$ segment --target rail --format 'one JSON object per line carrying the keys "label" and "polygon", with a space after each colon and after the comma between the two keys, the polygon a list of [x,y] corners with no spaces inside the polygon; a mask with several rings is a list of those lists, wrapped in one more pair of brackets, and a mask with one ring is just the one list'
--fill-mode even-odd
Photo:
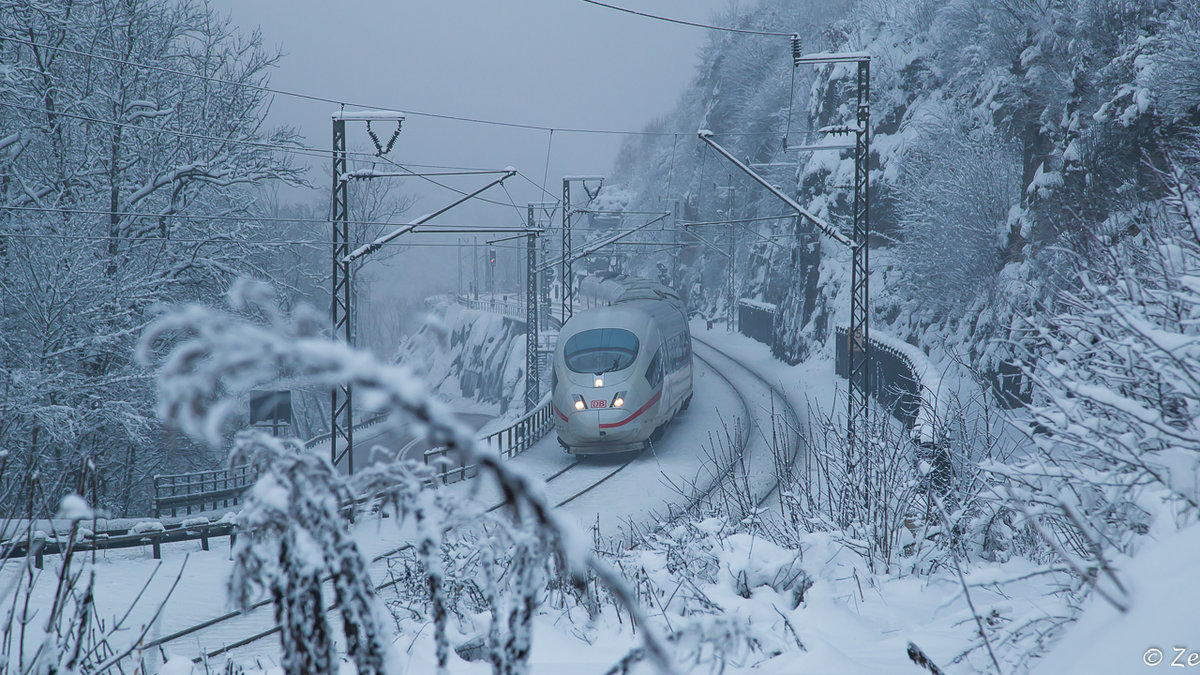
{"label": "rail", "polygon": [[210,550],[209,539],[224,536],[236,536],[236,525],[229,515],[217,521],[210,521],[206,518],[199,517],[172,524],[164,524],[154,520],[142,521],[129,528],[99,532],[92,532],[82,528],[77,531],[74,542],[69,541],[69,535],[58,533],[47,534],[37,530],[24,540],[0,542],[0,557],[12,559],[32,555],[35,569],[43,569],[44,556],[64,553],[70,546],[75,552],[151,546],[154,559],[161,559],[161,544],[199,539],[203,550]]}
{"label": "rail", "polygon": [[[551,395],[547,393],[535,408],[521,417],[505,428],[487,435],[480,440],[484,446],[494,450],[502,457],[510,459],[530,447],[544,436],[552,425]],[[424,464],[440,464],[442,468],[436,474],[443,484],[468,479],[477,475],[477,466],[473,464],[467,465],[460,462],[458,466],[450,466],[451,462],[446,448],[432,448],[424,454]]]}
{"label": "rail", "polygon": [[489,299],[472,299],[460,296],[456,299],[460,305],[474,310],[497,313],[524,320],[526,313],[526,308],[524,303],[517,301]]}
{"label": "rail", "polygon": [[256,480],[257,475],[249,465],[243,465],[224,469],[154,476],[154,490],[153,507],[155,519],[165,514],[175,518],[181,508],[185,515],[191,515],[193,510],[201,511],[237,505],[242,492]]}
{"label": "rail", "polygon": [[[574,480],[568,489],[553,498],[556,508],[570,503],[608,481],[633,463],[637,458],[645,456],[641,453],[636,453],[628,460],[613,468],[607,466],[591,468],[603,470],[584,474],[588,481],[584,484]],[[197,637],[197,633],[239,618],[244,614],[235,611],[207,619],[145,644],[142,649],[150,649],[173,642],[180,643],[185,637],[189,644],[202,644]],[[230,643],[223,639],[210,638],[207,642],[223,644],[210,651],[206,649],[192,659],[194,663],[200,663],[266,638],[277,633],[280,628],[277,623],[265,630],[252,629],[257,632]],[[561,477],[570,473],[572,469],[587,462],[577,458],[574,462],[560,469],[544,479],[546,485],[553,484]],[[399,551],[411,548],[412,543],[404,543],[398,547],[370,558],[370,564],[374,565]],[[747,369],[748,373],[771,389],[778,400],[787,401],[786,396],[763,377]],[[509,426],[518,426],[523,422],[536,428],[537,409],[533,412]],[[744,441],[764,438],[760,435],[752,432],[753,427],[748,427],[743,436]],[[255,603],[251,609],[257,609],[272,605],[272,600],[268,598]],[[751,410],[744,395],[739,392],[738,396],[748,417]],[[761,507],[774,491],[767,491],[758,498],[758,506]],[[394,584],[394,580],[386,580],[376,585],[376,590],[382,590]],[[486,437],[502,436],[504,441],[508,441],[507,428]],[[709,347],[725,358],[738,362],[736,358],[713,347]],[[488,508],[487,512],[496,511],[505,504],[501,501]],[[551,416],[554,412],[544,405],[548,401],[544,399],[538,409],[545,409]],[[509,446],[514,446],[520,431],[513,431],[513,441]],[[734,386],[733,382],[723,377],[730,386]],[[788,428],[797,429],[800,427],[789,424]],[[793,448],[798,449],[801,444],[793,443]],[[387,577],[386,573],[376,574],[371,575]],[[695,499],[702,499],[703,495],[697,495]],[[230,629],[224,628],[226,636]],[[766,410],[760,410],[760,414],[765,414]],[[795,453],[790,461],[795,461]],[[330,611],[336,608],[330,605]],[[763,428],[767,425],[760,423]]]}
{"label": "rail", "polygon": [[[172,474],[159,474],[154,476],[154,496],[152,505],[155,518],[178,516],[181,509],[185,515],[207,510],[235,506],[240,503],[242,493],[257,480],[257,474],[249,466],[236,466],[231,468]],[[386,419],[387,415],[378,415],[352,426],[355,431],[366,429]],[[311,448],[329,439],[331,435],[327,432],[305,441],[305,448]]]}

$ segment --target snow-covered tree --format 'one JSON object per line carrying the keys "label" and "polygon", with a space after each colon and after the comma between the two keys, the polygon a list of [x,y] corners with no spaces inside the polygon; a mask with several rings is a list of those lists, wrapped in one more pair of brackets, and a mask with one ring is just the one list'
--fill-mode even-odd
{"label": "snow-covered tree", "polygon": [[[155,304],[205,296],[223,288],[235,274],[253,271],[252,256],[271,230],[250,218],[254,188],[268,181],[296,182],[300,176],[281,149],[295,145],[291,130],[264,131],[267,75],[276,60],[257,33],[243,34],[201,2],[160,0],[51,2],[6,0],[0,4],[0,281],[3,299],[0,308],[0,375],[6,395],[0,403],[0,443],[20,461],[51,476],[72,470],[80,457],[91,457],[101,475],[99,505],[119,511],[143,508],[149,476],[164,469],[168,449],[181,444],[154,423],[149,379],[129,360],[133,342]],[[179,468],[208,460],[194,453],[175,452],[170,460]]]}
{"label": "snow-covered tree", "polygon": [[[139,359],[157,369],[159,416],[196,438],[217,446],[236,399],[251,389],[282,380],[328,387],[350,383],[365,408],[391,412],[394,422],[409,425],[432,446],[443,446],[464,465],[476,465],[481,479],[494,483],[517,527],[543,542],[534,547],[517,536],[516,572],[526,581],[514,585],[520,596],[511,642],[499,672],[519,672],[528,654],[528,617],[536,602],[537,560],[553,559],[561,576],[581,588],[591,576],[640,627],[645,656],[664,672],[671,672],[670,652],[621,574],[599,559],[575,529],[561,518],[534,479],[505,464],[496,452],[482,447],[445,406],[431,396],[408,368],[383,364],[369,354],[317,335],[321,323],[312,311],[301,309],[289,316],[279,312],[273,291],[259,282],[242,281],[229,292],[235,315],[192,305],[165,314],[148,327],[140,340]],[[413,480],[411,471],[393,465],[367,472],[356,490],[349,490],[327,462],[264,437],[243,436],[233,457],[265,462],[263,478],[253,488],[247,524],[259,534],[259,544],[240,549],[233,588],[240,599],[259,587],[271,591],[280,619],[288,622],[283,648],[301,651],[288,659],[289,673],[329,671],[332,655],[327,626],[321,616],[320,574],[345,575],[346,592],[339,605],[353,598],[351,626],[342,627],[360,635],[362,663],[374,664],[373,629],[365,599],[368,581],[360,555],[341,538],[337,511],[352,497],[384,496],[414,520],[418,534],[414,543],[430,593],[439,665],[444,669],[448,656],[443,576],[438,554],[444,521],[430,505],[433,481]]]}

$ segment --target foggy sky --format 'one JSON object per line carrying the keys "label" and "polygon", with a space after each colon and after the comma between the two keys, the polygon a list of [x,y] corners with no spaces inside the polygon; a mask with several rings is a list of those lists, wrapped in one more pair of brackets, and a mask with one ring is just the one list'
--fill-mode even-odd
{"label": "foggy sky", "polygon": [[[228,12],[244,30],[260,26],[266,45],[281,48],[285,54],[271,79],[274,87],[372,104],[556,126],[640,129],[652,118],[669,111],[692,76],[707,31],[629,16],[573,0],[446,0],[346,2],[303,0],[211,0],[217,11]],[[513,165],[540,182],[545,171],[547,133],[410,117],[391,157],[402,162],[497,167]],[[607,173],[623,137],[554,134],[548,186],[551,193],[563,174]],[[276,96],[268,122],[297,126],[310,146],[329,146],[331,105]],[[623,6],[702,22],[729,5],[728,0],[622,0]],[[503,216],[490,209],[472,209],[444,219],[475,223],[502,217],[512,222],[515,211]],[[525,181],[512,181],[508,188],[519,205],[537,198],[537,191]],[[327,166],[322,162],[309,178],[326,192]],[[418,211],[437,206],[447,193],[426,194]],[[351,145],[365,146],[369,141],[363,129],[351,129]],[[458,179],[458,187],[470,186],[475,179]]]}
{"label": "foggy sky", "polygon": [[[272,78],[273,87],[388,108],[394,107],[560,127],[640,129],[650,120],[669,111],[692,78],[709,31],[627,15],[574,0],[430,0],[331,2],[324,0],[210,0],[215,10],[229,14],[243,30],[261,28],[265,45],[285,52]],[[399,162],[498,168],[513,165],[540,184],[546,174],[550,201],[560,193],[563,174],[607,174],[625,136],[554,133],[547,173],[547,133],[410,116],[390,157]],[[276,96],[268,120],[269,126],[296,126],[310,147],[330,147],[332,104]],[[530,183],[515,177],[505,184],[520,210],[483,204],[465,205],[434,221],[450,224],[520,225],[526,203],[544,198]],[[413,265],[424,271],[434,260],[451,285],[456,282],[455,256],[447,249],[416,249],[387,264],[393,295],[410,295],[422,291],[412,286],[419,281],[429,286],[428,274],[415,274]],[[708,21],[716,11],[738,6],[727,0],[621,0],[613,4],[689,20]],[[419,198],[409,216],[435,210],[456,196],[415,179],[404,179],[403,189]],[[285,200],[328,202],[328,162],[316,160],[308,178],[318,190],[285,192]],[[350,146],[364,151],[370,142],[362,125],[350,125]],[[440,179],[466,190],[487,181],[476,177]],[[509,196],[495,188],[486,195],[507,203]],[[377,129],[385,143],[392,129]]]}

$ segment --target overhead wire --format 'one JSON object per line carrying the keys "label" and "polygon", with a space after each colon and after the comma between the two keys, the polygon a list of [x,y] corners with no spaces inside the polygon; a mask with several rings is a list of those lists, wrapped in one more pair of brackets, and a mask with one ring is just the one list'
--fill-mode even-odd
{"label": "overhead wire", "polygon": [[[266,142],[206,135],[165,128],[139,125],[127,122],[122,122],[62,111],[54,111],[53,115],[73,119],[116,127],[127,128],[159,134],[223,144],[242,146],[314,157],[327,160],[330,156],[331,150],[298,144]],[[405,163],[412,167],[452,170],[491,171],[475,167],[465,167],[436,164]],[[0,100],[0,106],[35,113],[44,113],[43,109]],[[373,161],[381,158],[377,154],[357,151],[345,151],[346,156],[368,158]]]}
{"label": "overhead wire", "polygon": [[778,215],[749,217],[708,221],[694,221],[680,220],[678,224],[686,226],[700,226],[719,225],[735,223],[757,222],[769,220],[790,219],[795,217],[795,214],[782,214]]}
{"label": "overhead wire", "polygon": [[[170,244],[186,243],[293,246],[310,246],[327,249],[331,243],[325,239],[238,239],[230,237],[209,237],[205,238],[189,237],[151,237],[147,236],[127,237],[108,235],[53,234],[46,233],[6,232],[0,235],[0,239],[9,238],[96,241],[105,241],[118,240],[122,242]],[[382,246],[415,247],[458,247],[457,243],[439,243],[435,242],[411,243],[413,239],[402,242],[388,242]],[[423,234],[437,234],[454,235],[454,231],[427,231]],[[522,247],[512,246],[517,249]]]}
{"label": "overhead wire", "polygon": [[[607,129],[559,125],[553,126],[540,124],[489,119],[462,115],[432,112],[399,107],[375,105],[286,90],[268,86],[236,81],[170,68],[121,59],[13,37],[5,37],[9,41],[50,50],[55,50],[83,57],[198,79],[210,82],[329,104],[375,110],[386,110],[413,116],[540,131],[568,133],[648,136],[667,136],[692,132]],[[716,134],[722,136],[752,136],[773,135],[769,132],[729,132]]]}
{"label": "overhead wire", "polygon": [[784,33],[751,29],[741,29],[732,27],[707,24],[668,17],[635,10],[594,0],[581,0],[586,3],[629,14],[675,24],[733,33],[747,34],[774,37],[791,37],[792,33]]}
{"label": "overhead wire", "polygon": [[[404,165],[382,155],[379,159],[410,173],[412,175],[428,182],[436,186],[463,196],[471,196],[468,192],[450,186],[414,171]],[[518,208],[513,204],[508,204],[479,195],[475,195],[470,198],[506,208]]]}
{"label": "overhead wire", "polygon": [[[152,219],[167,218],[183,220],[208,221],[223,221],[234,222],[245,221],[291,223],[329,224],[330,220],[326,218],[284,217],[245,215],[207,215],[179,213],[163,213],[101,210],[70,207],[39,207],[15,206],[0,206],[0,211],[7,210],[56,214],[68,213],[82,215],[114,216],[132,218],[147,218]],[[359,220],[344,221],[351,225],[370,226],[394,226],[400,223],[385,221]],[[0,236],[8,236],[10,232],[2,232]]]}
{"label": "overhead wire", "polygon": [[[349,105],[364,108],[384,108],[410,115],[533,130],[548,131],[547,154],[541,186],[520,171],[516,173],[547,196],[555,196],[545,188],[552,148],[554,132],[633,135],[673,136],[672,160],[668,178],[668,194],[673,180],[675,146],[683,132],[556,127],[519,122],[512,122],[352,102],[246,82],[242,82],[161,66],[142,63],[14,37],[11,41],[33,47],[58,51],[90,59],[94,59],[268,93],[343,106]],[[236,145],[322,158],[328,157],[329,151],[300,144],[266,142],[213,136],[102,119],[74,113],[55,111],[56,115],[78,120],[224,144]],[[651,14],[592,0],[582,0],[589,4],[660,21],[720,31],[767,36],[789,37],[793,34],[704,24]],[[362,152],[346,151],[347,156],[366,157],[387,162],[438,187],[463,195],[468,193],[419,174],[408,167],[448,169],[474,169],[469,167],[408,163],[402,165],[387,158]],[[305,222],[301,219],[273,219],[246,217],[197,216],[178,214],[154,214],[128,213],[129,216],[155,218],[167,217],[216,220],[232,220],[249,219],[264,221]],[[505,188],[510,204],[478,196],[474,199],[506,208],[513,207],[520,215],[520,209]],[[4,107],[38,113],[45,112],[39,108],[0,101]],[[770,131],[721,134],[735,136],[771,135]],[[395,224],[355,220],[353,224]],[[308,219],[309,222],[327,223],[327,220]],[[702,159],[701,178],[703,182],[704,164]],[[111,212],[93,212],[102,215],[111,215]],[[60,213],[64,209],[44,209]],[[33,210],[25,207],[7,207]],[[73,209],[81,214],[86,211]]]}

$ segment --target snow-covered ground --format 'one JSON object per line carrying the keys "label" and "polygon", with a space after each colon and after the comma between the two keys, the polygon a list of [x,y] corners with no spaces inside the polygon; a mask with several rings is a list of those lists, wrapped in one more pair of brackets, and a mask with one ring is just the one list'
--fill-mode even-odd
{"label": "snow-covered ground", "polygon": [[[717,517],[676,524],[621,554],[615,562],[638,580],[658,632],[688,635],[677,647],[692,659],[683,669],[710,673],[719,655],[726,673],[920,673],[907,654],[911,643],[948,672],[978,672],[993,669],[987,646],[980,640],[977,621],[984,621],[1005,673],[1034,667],[1040,673],[1131,672],[1155,662],[1194,664],[1197,591],[1190,578],[1200,546],[1200,528],[1161,528],[1163,540],[1133,558],[1114,561],[1134,600],[1125,614],[1092,597],[1079,624],[1067,625],[1063,641],[1040,663],[1026,663],[1010,641],[1035,642],[1070,615],[1064,574],[1015,555],[1002,563],[971,555],[917,571],[903,561],[883,573],[836,532],[793,532],[795,548],[784,547]],[[774,384],[801,417],[788,422],[802,429],[828,412],[845,410],[844,385],[834,376],[832,361],[816,358],[792,367],[775,360],[766,346],[739,335],[694,325],[697,356],[717,364],[723,358],[705,343],[736,358],[739,365],[721,363],[722,377],[698,360],[696,397],[691,408],[668,432],[659,447],[561,508],[585,531],[597,526],[602,535],[621,537],[624,525],[654,526],[670,501],[683,501],[671,485],[712,480],[705,450],[723,420],[762,416],[780,404],[747,370]],[[225,545],[201,552],[198,542],[167,546],[163,562],[151,561],[148,548],[97,553],[96,603],[102,618],[122,614],[145,585],[131,612],[131,626],[148,621],[178,576],[180,583],[149,632],[149,640],[226,612],[225,583],[231,566]],[[590,622],[578,606],[542,607],[535,618],[530,673],[603,673],[641,641],[624,616],[609,606]],[[191,656],[265,630],[275,623],[269,606],[168,645],[166,653]],[[408,673],[434,672],[434,642],[422,618],[403,618],[391,658]],[[365,555],[375,556],[412,539],[408,526],[368,517],[354,526],[353,537]],[[623,458],[587,461],[544,485],[552,501],[560,502],[620,466]],[[572,463],[549,436],[510,464],[544,481]],[[276,664],[278,645],[273,635],[231,653],[241,664]],[[462,645],[486,632],[486,614],[452,620],[451,641]],[[32,607],[47,605],[53,596],[54,559],[35,581]],[[471,480],[446,489],[489,505],[497,499],[492,489]],[[770,480],[761,443],[750,454],[750,471],[760,493]],[[451,673],[490,673],[490,664],[451,656]],[[753,517],[778,517],[777,509],[766,509]],[[10,583],[15,569],[9,565],[0,582]],[[186,663],[176,659],[171,665],[186,673]],[[630,672],[654,672],[644,663]],[[680,550],[690,563],[679,569]],[[156,663],[157,651],[143,655]]]}
{"label": "snow-covered ground", "polygon": [[[727,426],[745,428],[746,418],[769,408],[770,391],[743,375],[733,377],[746,402],[725,379],[698,360],[692,408],[672,424],[654,452],[646,452],[610,478],[562,507],[584,531],[597,524],[604,536],[621,536],[631,524],[639,528],[655,525],[670,505],[685,504],[693,486],[705,487],[715,476],[704,448]],[[225,540],[218,540],[210,551],[201,551],[199,541],[164,546],[164,561],[152,561],[149,547],[97,553],[96,607],[102,617],[119,616],[129,609],[131,599],[145,584],[146,590],[131,611],[128,625],[139,626],[153,618],[159,603],[178,577],[178,586],[163,607],[147,638],[152,640],[228,612],[225,588],[231,565]],[[194,654],[219,648],[275,625],[269,606],[168,645],[168,653]],[[545,489],[555,504],[576,494],[629,460],[628,455],[609,458],[592,458],[555,478]],[[551,434],[510,462],[528,474],[544,480],[575,462],[562,451]],[[412,532],[397,529],[392,522],[369,518],[355,525],[354,537],[364,555],[372,557],[408,542]],[[32,606],[48,605],[52,601],[57,558],[50,557],[46,569],[35,578]],[[279,648],[274,636],[235,651],[232,656],[245,664],[259,658],[274,659]],[[470,481],[445,488],[489,505],[500,501],[493,488]],[[368,443],[388,435],[389,424],[379,424],[361,432],[355,441]],[[0,576],[0,583],[7,584],[18,570],[11,564]],[[751,452],[765,453],[761,438],[750,437]]]}

